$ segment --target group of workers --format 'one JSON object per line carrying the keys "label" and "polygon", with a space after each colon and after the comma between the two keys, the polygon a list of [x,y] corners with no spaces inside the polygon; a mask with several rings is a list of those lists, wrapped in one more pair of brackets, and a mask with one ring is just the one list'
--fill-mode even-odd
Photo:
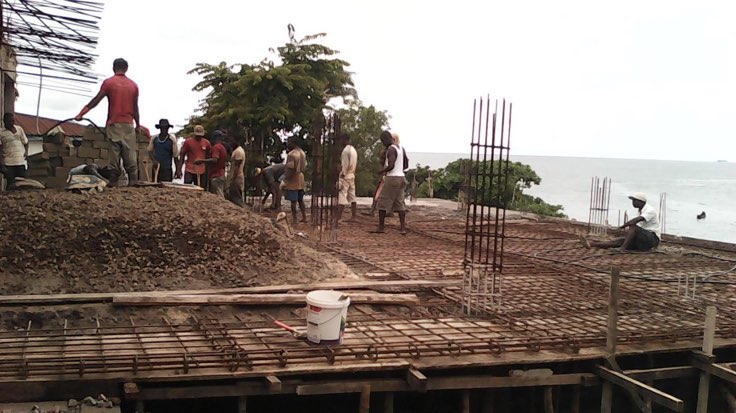
{"label": "group of workers", "polygon": [[[244,206],[245,168],[245,151],[224,129],[212,132],[208,139],[204,127],[198,124],[194,127],[193,136],[186,139],[180,149],[175,135],[170,133],[171,125],[167,119],[161,119],[155,126],[160,131],[149,138],[148,150],[153,162],[153,180],[160,182],[183,178],[185,184],[196,184],[239,205]],[[110,158],[111,175],[110,184],[114,186],[124,170],[128,174],[129,185],[134,185],[139,178],[136,134],[147,131],[140,125],[138,100],[139,92],[137,84],[127,77],[128,63],[123,59],[116,59],[113,63],[114,75],[103,82],[97,95],[84,106],[75,119],[79,121],[106,97],[108,102],[106,133],[111,145]],[[292,222],[297,222],[297,207],[301,213],[301,222],[307,221],[304,199],[305,182],[304,175],[307,165],[306,155],[299,146],[296,138],[290,137],[286,143],[287,153],[286,160],[255,171],[255,175],[265,182],[267,191],[262,203],[266,202],[269,195],[273,197],[272,208],[276,210],[280,209],[282,196],[291,203]],[[408,167],[408,158],[396,135],[386,131],[379,137],[385,148],[382,155],[380,172],[381,180],[374,199],[379,211],[379,225],[375,232],[381,233],[385,231],[385,217],[390,212],[396,212],[400,218],[402,235],[406,233],[406,218],[404,202],[405,182],[404,172]],[[339,164],[337,224],[347,205],[351,206],[351,220],[355,220],[357,207],[355,176],[358,160],[357,152],[351,144],[349,135],[343,134],[338,138],[343,148]],[[226,165],[230,162],[229,173]]]}
{"label": "group of workers", "polygon": [[[224,130],[215,130],[207,140],[204,126],[194,126],[193,137],[187,138],[180,149],[175,135],[170,133],[171,125],[167,119],[162,119],[154,126],[160,131],[149,139],[148,150],[153,162],[154,181],[162,182],[183,178],[185,183],[198,185],[239,205],[244,207],[245,165],[245,150]],[[114,75],[103,82],[99,92],[79,113],[75,119],[80,120],[104,98],[108,100],[106,135],[111,144],[110,168],[113,172],[104,178],[114,185],[122,174],[121,161],[132,186],[138,179],[137,141],[136,134],[141,132],[138,103],[138,86],[126,76],[128,64],[124,59],[116,59],[113,63]],[[400,218],[400,234],[406,234],[406,214],[404,200],[406,185],[404,173],[409,167],[408,157],[395,133],[384,131],[379,138],[385,149],[381,154],[380,181],[375,193],[372,211],[379,210],[379,221],[375,233],[385,233],[385,217],[394,211]],[[306,156],[293,137],[287,140],[287,156],[285,162],[276,162],[262,169],[257,169],[255,175],[266,183],[266,192],[262,204],[272,195],[272,210],[281,209],[282,188],[284,197],[291,202],[292,223],[297,223],[297,206],[301,213],[301,222],[307,222],[304,200]],[[627,230],[625,237],[606,242],[591,242],[581,236],[581,243],[587,248],[619,248],[623,250],[648,251],[657,247],[661,239],[656,210],[648,204],[645,193],[637,193],[629,197],[640,215],[620,227]],[[0,132],[0,172],[6,176],[9,190],[13,188],[16,177],[25,177],[25,162],[28,155],[28,140],[22,128],[14,123],[14,114],[6,113],[3,118],[4,127]],[[343,148],[339,161],[338,208],[333,224],[337,225],[346,207],[351,206],[351,220],[355,220],[357,206],[355,179],[358,157],[348,134],[343,134],[338,138]],[[71,172],[101,176],[96,165],[82,165]],[[228,160],[231,166],[226,173]]]}

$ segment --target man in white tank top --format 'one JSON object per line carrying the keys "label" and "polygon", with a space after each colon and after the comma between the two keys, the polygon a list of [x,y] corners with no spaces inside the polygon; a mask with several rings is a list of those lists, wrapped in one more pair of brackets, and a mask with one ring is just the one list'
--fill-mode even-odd
{"label": "man in white tank top", "polygon": [[380,136],[381,143],[387,148],[385,165],[378,173],[385,176],[383,188],[378,201],[379,219],[379,223],[375,233],[385,233],[385,219],[387,211],[391,210],[397,213],[400,219],[400,232],[402,235],[406,234],[406,216],[404,200],[406,182],[404,175],[404,170],[408,168],[408,158],[404,150],[399,144],[395,143],[392,134],[385,130]]}

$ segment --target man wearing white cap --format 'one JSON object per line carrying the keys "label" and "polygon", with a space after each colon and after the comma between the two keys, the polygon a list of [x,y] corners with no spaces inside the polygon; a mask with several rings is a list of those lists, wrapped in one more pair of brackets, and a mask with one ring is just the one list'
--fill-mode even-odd
{"label": "man wearing white cap", "polygon": [[601,242],[590,242],[582,236],[581,241],[586,248],[620,248],[621,251],[649,251],[656,248],[659,245],[661,237],[660,232],[660,226],[655,208],[647,203],[647,198],[644,193],[638,192],[628,197],[632,200],[633,206],[639,210],[639,216],[630,220],[619,228],[624,229],[628,228],[625,238],[619,238],[611,241]]}

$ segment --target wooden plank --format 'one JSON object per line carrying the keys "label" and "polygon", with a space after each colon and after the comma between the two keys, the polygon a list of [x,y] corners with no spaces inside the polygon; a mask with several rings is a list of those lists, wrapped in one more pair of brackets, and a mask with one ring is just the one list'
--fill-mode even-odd
{"label": "wooden plank", "polygon": [[646,398],[650,399],[654,402],[675,412],[684,412],[684,402],[677,398],[629,377],[624,374],[598,365],[596,369],[596,374],[606,381],[639,394]]}
{"label": "wooden plank", "polygon": [[650,369],[630,370],[623,371],[627,376],[641,381],[646,381],[650,380],[655,381],[660,380],[677,379],[691,377],[695,376],[697,373],[697,368],[690,366],[683,366],[681,367],[671,367]]}
{"label": "wooden plank", "polygon": [[374,379],[370,380],[359,380],[355,381],[341,380],[333,382],[326,382],[300,385],[296,386],[296,395],[320,395],[331,394],[354,393],[360,393],[366,385],[370,386],[372,391],[379,392],[408,391],[411,389],[405,380],[398,379]]}
{"label": "wooden plank", "polygon": [[353,280],[349,281],[342,281],[300,284],[212,289],[160,291],[120,293],[92,293],[54,294],[42,295],[38,294],[24,295],[10,295],[0,296],[0,305],[31,305],[36,304],[43,305],[60,304],[83,303],[112,302],[115,297],[139,297],[154,294],[163,296],[176,295],[239,294],[249,294],[276,293],[292,291],[308,291],[320,289],[335,289],[339,290],[389,288],[434,288],[458,285],[458,280],[398,280],[386,281],[364,280]]}
{"label": "wooden plank", "polygon": [[[294,294],[240,294],[224,295],[220,294],[202,295],[177,295],[124,297],[116,296],[113,300],[113,306],[157,306],[208,305],[229,305],[252,306],[285,305],[302,305],[306,303],[306,294],[296,293]],[[371,304],[416,305],[421,302],[415,294],[389,294],[360,292],[362,293],[346,293],[352,303]]]}
{"label": "wooden plank", "polygon": [[713,364],[704,362],[696,358],[692,359],[692,364],[697,368],[703,372],[717,377],[728,382],[736,384],[736,372],[728,367],[718,364]]}
{"label": "wooden plank", "polygon": [[594,378],[594,375],[589,373],[573,373],[571,374],[558,374],[550,376],[531,376],[509,377],[477,375],[472,376],[444,377],[430,378],[427,384],[427,390],[446,390],[469,389],[509,388],[520,387],[554,386],[567,385],[580,385],[586,377]]}

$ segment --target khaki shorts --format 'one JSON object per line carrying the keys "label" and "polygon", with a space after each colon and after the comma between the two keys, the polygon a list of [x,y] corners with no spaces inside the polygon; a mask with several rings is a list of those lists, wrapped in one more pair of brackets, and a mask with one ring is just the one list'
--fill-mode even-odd
{"label": "khaki shorts", "polygon": [[339,186],[338,205],[346,205],[351,204],[357,202],[356,193],[355,178],[346,179],[342,177],[339,181]]}
{"label": "khaki shorts", "polygon": [[405,211],[404,196],[405,198],[405,189],[406,183],[404,177],[386,176],[384,179],[384,183],[378,201],[377,206],[379,210],[399,212]]}
{"label": "khaki shorts", "polygon": [[213,178],[211,179],[209,189],[210,192],[217,195],[222,198],[225,198],[226,176],[220,176],[222,177]]}

